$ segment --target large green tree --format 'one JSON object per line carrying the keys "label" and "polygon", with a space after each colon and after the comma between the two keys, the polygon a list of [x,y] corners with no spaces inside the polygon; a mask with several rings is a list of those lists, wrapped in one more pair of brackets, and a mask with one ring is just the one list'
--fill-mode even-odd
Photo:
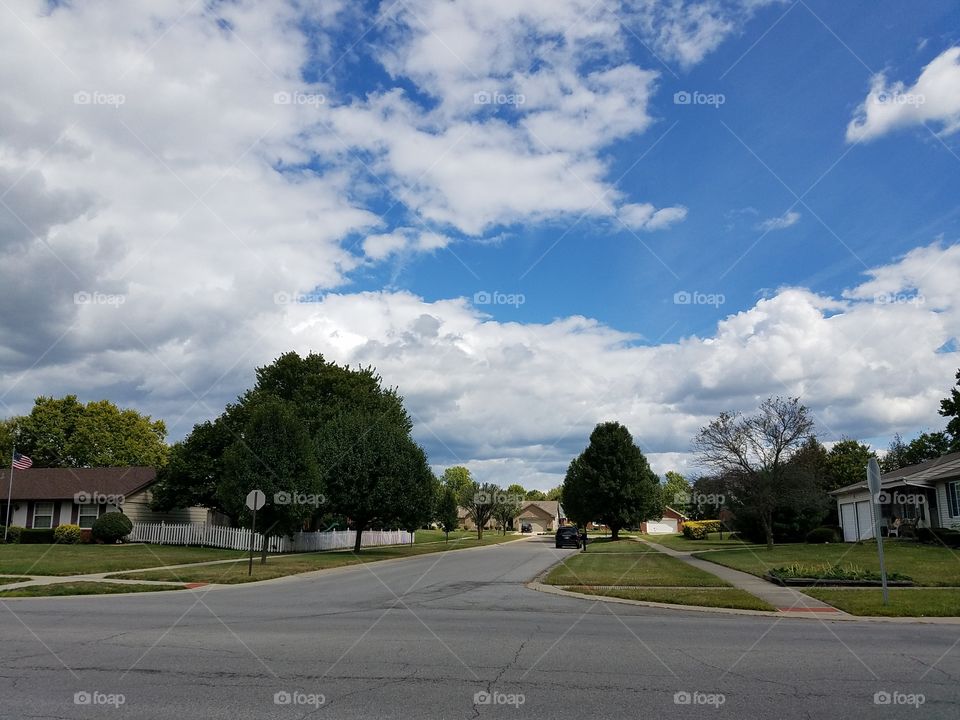
{"label": "large green tree", "polygon": [[665,473],[663,484],[661,486],[662,502],[664,506],[668,506],[685,513],[691,501],[690,496],[691,486],[684,476],[674,471],[669,471]]}
{"label": "large green tree", "polygon": [[[167,462],[166,428],[163,420],[155,420],[132,409],[121,409],[112,402],[104,400],[81,403],[74,394],[58,398],[41,396],[36,399],[30,414],[5,421],[9,432],[14,426],[19,433],[17,444],[18,451],[30,457],[36,467],[98,467],[134,465],[139,466],[162,467]],[[11,447],[6,442],[1,451],[8,465]]]}
{"label": "large green tree", "polygon": [[[266,504],[258,513],[258,528],[265,538],[271,535],[288,535],[301,529],[325,502],[319,471],[311,439],[291,408],[276,398],[262,397],[250,409],[250,416],[240,435],[225,449],[223,456],[223,478],[217,490],[219,502],[233,517],[240,517],[248,526],[252,519],[251,511],[245,507],[245,500],[250,490],[259,489],[266,494]],[[261,562],[266,562],[267,545],[264,541]]]}
{"label": "large green tree", "polygon": [[825,459],[827,474],[824,488],[829,491],[866,480],[866,468],[870,459],[876,457],[875,453],[866,445],[856,440],[850,439],[843,439],[835,444],[826,455]]}
{"label": "large green tree", "polygon": [[569,516],[581,524],[598,519],[609,527],[613,539],[617,539],[620,529],[662,515],[662,498],[659,478],[650,468],[646,458],[634,442],[629,430],[618,422],[606,422],[597,425],[591,434],[587,448],[570,463],[563,486],[564,508]]}
{"label": "large green tree", "polygon": [[350,519],[356,532],[354,550],[360,552],[362,532],[372,526],[399,526],[413,530],[433,517],[438,484],[427,462],[425,453],[410,437],[409,422],[398,423],[374,403],[346,409],[341,415],[334,417],[318,442],[320,460],[328,498],[333,508]]}
{"label": "large green tree", "polygon": [[540,490],[534,489],[530,489],[525,494],[525,500],[542,501],[548,499],[546,493]]}
{"label": "large green tree", "polygon": [[446,468],[441,478],[441,483],[443,487],[450,488],[458,499],[462,497],[467,488],[473,483],[473,479],[468,468],[461,465]]}

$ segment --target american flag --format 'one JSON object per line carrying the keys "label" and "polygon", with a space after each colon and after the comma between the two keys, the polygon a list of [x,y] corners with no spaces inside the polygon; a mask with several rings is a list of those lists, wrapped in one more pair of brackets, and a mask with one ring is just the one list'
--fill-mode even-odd
{"label": "american flag", "polygon": [[23,470],[32,467],[33,462],[30,458],[17,452],[15,452],[13,456],[13,460],[12,464],[14,468]]}

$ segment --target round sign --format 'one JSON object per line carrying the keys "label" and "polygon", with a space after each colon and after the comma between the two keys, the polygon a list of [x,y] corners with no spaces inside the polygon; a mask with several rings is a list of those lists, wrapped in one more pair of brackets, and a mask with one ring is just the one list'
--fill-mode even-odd
{"label": "round sign", "polygon": [[263,491],[258,489],[256,489],[249,492],[246,498],[246,506],[252,510],[259,510],[265,505],[266,497]]}

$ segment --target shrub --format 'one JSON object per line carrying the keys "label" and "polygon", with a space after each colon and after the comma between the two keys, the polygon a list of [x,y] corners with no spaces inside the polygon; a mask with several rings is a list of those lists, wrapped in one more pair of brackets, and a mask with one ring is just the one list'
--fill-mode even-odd
{"label": "shrub", "polygon": [[916,537],[919,542],[926,544],[932,544],[937,543],[936,537],[931,529],[926,527],[918,527],[916,531]]}
{"label": "shrub", "polygon": [[706,539],[709,533],[714,532],[719,532],[722,527],[719,520],[705,520],[701,521],[688,521],[683,524],[683,535],[689,539]]}
{"label": "shrub", "polygon": [[[793,563],[788,565],[774,568],[769,571],[770,575],[781,579],[796,578],[803,578],[857,581],[881,581],[881,576],[878,571],[868,570],[860,566],[852,564],[843,565],[835,564],[811,564]],[[888,581],[912,581],[911,577],[895,572],[887,572]]]}
{"label": "shrub", "polygon": [[56,543],[63,544],[77,544],[81,538],[81,528],[77,525],[67,524],[57,526],[54,531],[54,539]]}
{"label": "shrub", "polygon": [[821,544],[835,542],[837,539],[836,531],[830,527],[817,527],[806,534],[806,542],[810,544]]}
{"label": "shrub", "polygon": [[[10,526],[6,531],[7,538],[5,543],[12,544],[16,544],[20,542],[21,534],[24,528],[17,526]],[[0,526],[0,543],[4,543],[4,534],[5,528],[4,526]]]}
{"label": "shrub", "polygon": [[942,544],[952,548],[960,548],[960,531],[939,528],[931,531],[935,539],[934,544]]}
{"label": "shrub", "polygon": [[49,529],[26,528],[20,531],[20,544],[52,544],[54,541],[54,529]]}
{"label": "shrub", "polygon": [[92,536],[94,540],[101,541],[105,543],[115,543],[128,535],[132,529],[132,523],[128,517],[120,512],[110,512],[99,517],[94,523],[92,527]]}

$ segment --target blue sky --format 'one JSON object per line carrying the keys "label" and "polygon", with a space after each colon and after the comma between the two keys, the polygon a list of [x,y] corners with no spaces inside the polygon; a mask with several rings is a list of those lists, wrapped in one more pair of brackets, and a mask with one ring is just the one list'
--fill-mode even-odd
{"label": "blue sky", "polygon": [[598,421],[626,423],[657,470],[698,471],[689,443],[698,428],[724,410],[748,412],[770,395],[798,395],[812,410],[823,442],[854,436],[882,449],[893,435],[943,427],[937,409],[959,367],[960,329],[960,9],[953,2],[791,2],[787,0],[527,0],[404,0],[394,3],[138,0],[71,4],[8,0],[0,38],[0,281],[5,289],[0,334],[0,412],[25,413],[37,395],[77,394],[86,401],[107,398],[164,419],[176,441],[252,384],[254,368],[289,350],[320,352],[339,363],[372,365],[404,396],[435,469],[466,463],[481,479],[545,488],[555,485]]}

